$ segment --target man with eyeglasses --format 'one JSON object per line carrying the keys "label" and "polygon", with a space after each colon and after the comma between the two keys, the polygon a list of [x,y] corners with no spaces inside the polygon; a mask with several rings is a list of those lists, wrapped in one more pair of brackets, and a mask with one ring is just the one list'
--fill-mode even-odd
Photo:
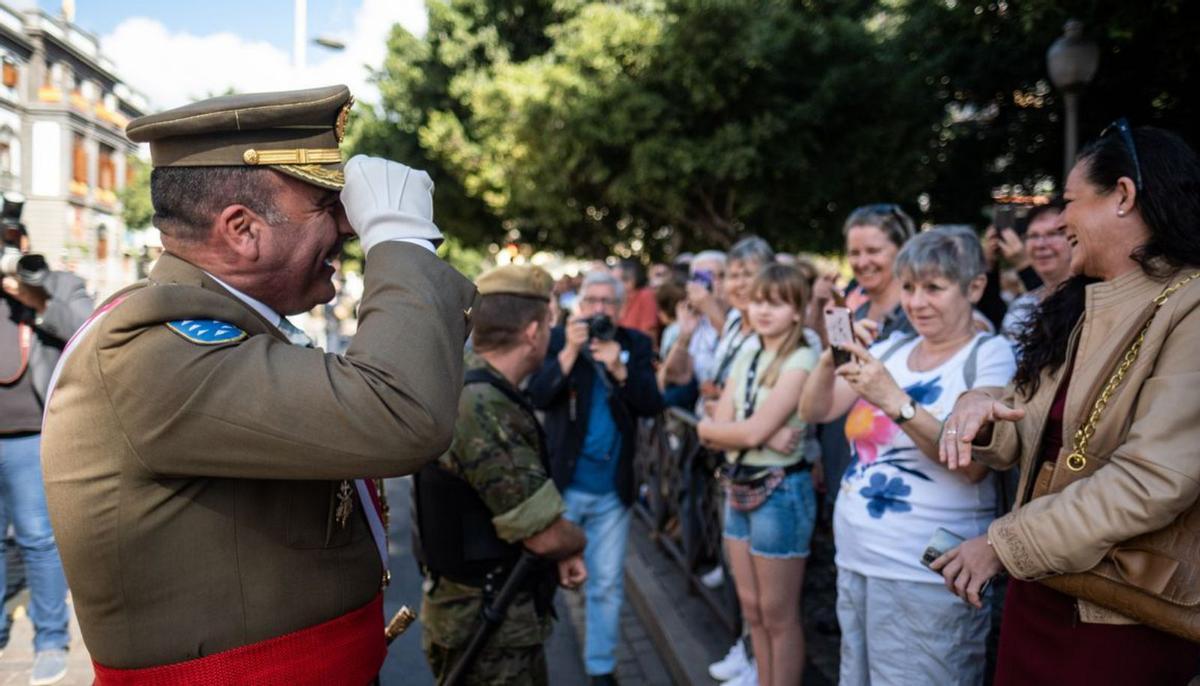
{"label": "man with eyeglasses", "polygon": [[585,669],[594,684],[614,684],[615,655],[623,590],[623,563],[634,494],[633,462],[638,418],[656,415],[663,406],[652,366],[652,346],[649,338],[640,332],[615,325],[624,296],[622,283],[606,271],[596,271],[585,276],[575,310],[565,326],[553,329],[546,359],[527,387],[534,406],[546,412],[544,420],[552,477],[566,504],[566,518],[582,527],[588,540],[583,556],[589,577],[585,587],[586,610]]}
{"label": "man with eyeglasses", "polygon": [[1041,280],[1043,285],[1032,289],[1014,299],[1004,317],[1001,328],[1002,332],[1011,339],[1017,338],[1035,315],[1038,306],[1045,295],[1053,291],[1070,276],[1071,245],[1067,242],[1062,214],[1063,202],[1057,198],[1049,203],[1033,207],[1027,215],[1028,228],[1023,238],[1023,251],[1029,265]]}

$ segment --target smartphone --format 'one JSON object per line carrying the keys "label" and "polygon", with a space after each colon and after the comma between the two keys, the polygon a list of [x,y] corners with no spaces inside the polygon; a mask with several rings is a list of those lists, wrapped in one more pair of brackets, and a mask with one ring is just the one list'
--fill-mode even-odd
{"label": "smartphone", "polygon": [[851,353],[843,346],[854,342],[851,313],[847,307],[841,306],[830,306],[825,309],[825,324],[828,341],[831,347],[835,364],[839,366],[848,363],[852,358]]}
{"label": "smartphone", "polygon": [[698,269],[692,274],[691,281],[702,284],[708,291],[712,292],[714,285],[714,273],[708,270]]}
{"label": "smartphone", "polygon": [[921,563],[928,568],[937,559],[950,550],[960,545],[966,539],[939,526],[936,530],[928,543],[921,559]]}
{"label": "smartphone", "polygon": [[993,224],[999,233],[1007,229],[1015,230],[1019,235],[1023,233],[1023,229],[1018,221],[1018,205],[1010,204],[998,204],[993,206]]}
{"label": "smartphone", "polygon": [[[928,568],[931,564],[944,554],[962,544],[965,539],[944,528],[938,527],[929,541],[921,559],[921,563]],[[979,595],[983,596],[990,586],[995,577],[991,577],[984,582],[980,588]]]}

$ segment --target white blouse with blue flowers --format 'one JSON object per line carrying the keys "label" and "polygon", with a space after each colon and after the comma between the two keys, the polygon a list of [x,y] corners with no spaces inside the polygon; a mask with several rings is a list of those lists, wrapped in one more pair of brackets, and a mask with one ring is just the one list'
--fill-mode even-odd
{"label": "white blouse with blue flowers", "polygon": [[[851,448],[851,461],[842,479],[835,506],[834,525],[837,566],[863,575],[896,580],[941,583],[941,577],[920,564],[921,555],[938,526],[969,539],[984,533],[995,514],[995,487],[991,475],[974,485],[959,472],[951,472],[919,451],[907,434],[879,409],[859,399],[850,411],[844,428]],[[895,350],[884,364],[898,384],[919,404],[941,421],[948,415],[957,397],[967,389],[963,371],[973,347],[980,341],[976,338],[938,368],[921,372],[911,370],[907,361],[919,338]],[[1015,357],[1009,341],[999,336],[981,342],[976,357],[974,386],[1006,386],[1015,371]],[[874,344],[870,352],[878,357],[895,344],[895,339]]]}

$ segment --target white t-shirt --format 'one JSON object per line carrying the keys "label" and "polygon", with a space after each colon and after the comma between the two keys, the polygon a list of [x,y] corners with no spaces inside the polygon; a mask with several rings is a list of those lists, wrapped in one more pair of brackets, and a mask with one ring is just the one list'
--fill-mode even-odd
{"label": "white t-shirt", "polygon": [[[967,539],[982,535],[995,515],[995,489],[992,475],[973,485],[959,472],[951,472],[919,451],[909,436],[879,409],[860,399],[847,416],[845,432],[851,448],[851,461],[841,481],[835,507],[834,526],[837,565],[866,576],[895,580],[941,583],[941,578],[919,562],[930,539],[939,526]],[[920,339],[915,339],[896,349],[884,363],[890,374],[915,402],[940,420],[945,420],[958,396],[967,389],[963,369],[977,344],[974,386],[1005,386],[1015,373],[1016,361],[1011,345],[1004,337],[980,334],[943,364],[933,370],[918,372],[910,370],[907,360]],[[895,337],[872,345],[871,354],[879,358],[901,339]]]}

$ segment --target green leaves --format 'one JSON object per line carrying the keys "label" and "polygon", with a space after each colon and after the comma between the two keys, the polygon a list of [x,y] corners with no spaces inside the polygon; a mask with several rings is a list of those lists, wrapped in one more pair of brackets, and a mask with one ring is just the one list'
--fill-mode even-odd
{"label": "green leaves", "polygon": [[1197,25],[1197,3],[1172,2],[1133,7],[1116,0],[993,2],[902,0],[540,0],[431,0],[429,30],[422,39],[396,28],[389,43],[389,55],[376,76],[383,99],[378,110],[354,123],[354,148],[387,155],[429,170],[437,184],[435,212],[444,230],[467,246],[520,241],[583,255],[640,252],[653,256],[727,244],[743,231],[761,234],[781,249],[839,249],[841,220],[857,204],[897,201],[926,222],[979,222],[993,187],[1003,184],[1044,185],[1062,170],[1060,104],[1045,79],[1044,55],[1069,13],[1087,20],[1104,53],[1098,83],[1085,95],[1082,132],[1094,132],[1119,113],[1196,132],[1200,97],[1187,83],[1200,52],[1187,27]]}

